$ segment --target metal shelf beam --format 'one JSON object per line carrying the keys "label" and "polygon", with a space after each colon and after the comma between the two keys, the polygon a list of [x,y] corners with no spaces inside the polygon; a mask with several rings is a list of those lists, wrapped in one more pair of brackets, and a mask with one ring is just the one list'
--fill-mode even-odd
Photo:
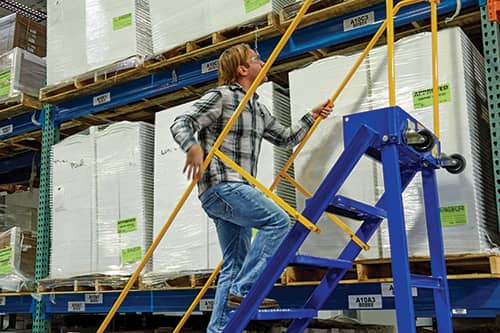
{"label": "metal shelf beam", "polygon": [[[452,307],[455,317],[494,317],[500,313],[500,278],[488,278],[486,279],[471,279],[449,280],[449,285]],[[192,299],[196,296],[198,289],[178,289],[176,290],[134,291],[129,294],[118,311],[122,313],[131,312],[183,312],[190,304]],[[44,305],[47,314],[82,313],[104,313],[108,312],[119,292],[102,292],[102,304],[85,304],[85,293],[58,293],[42,295]],[[340,284],[324,305],[323,310],[349,310],[349,296],[358,295],[381,295],[382,291],[381,283],[357,283],[353,284]],[[269,296],[278,300],[282,308],[296,308],[303,305],[303,303],[315,286],[276,286]],[[432,290],[418,289],[414,300],[416,315],[420,317],[434,317],[434,307]],[[394,309],[394,297],[383,296],[381,309]],[[203,299],[214,299],[214,289],[210,289]]]}

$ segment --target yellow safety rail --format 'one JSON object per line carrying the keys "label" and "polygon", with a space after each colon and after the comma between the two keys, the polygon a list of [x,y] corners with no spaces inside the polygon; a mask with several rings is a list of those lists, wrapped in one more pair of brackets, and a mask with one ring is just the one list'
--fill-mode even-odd
{"label": "yellow safety rail", "polygon": [[[294,151],[277,176],[268,190],[263,191],[266,193],[274,191],[274,190],[282,179],[286,180],[302,193],[306,198],[312,196],[307,190],[287,173],[292,164],[322,120],[319,116],[313,124],[304,138]],[[343,80],[330,99],[330,105],[333,105],[336,100],[361,64],[370,50],[374,47],[388,26],[387,18],[381,25]],[[433,74],[434,114],[434,128],[436,133],[439,133],[439,118],[436,103],[437,99],[437,95],[434,87],[437,86],[437,23],[437,11],[436,2],[439,0],[431,0],[431,27],[433,35],[432,39],[433,55]],[[327,214],[344,232],[350,235],[354,242],[367,251],[370,247],[357,237],[353,231],[336,216],[332,214]],[[200,291],[191,305],[184,315],[173,333],[179,333],[187,319],[206,292],[208,285],[212,282],[207,282],[205,286]],[[425,0],[404,0],[395,5],[392,10],[392,15],[388,15],[393,23],[393,16],[397,14],[402,7],[418,3]],[[213,275],[218,274],[222,265],[222,260],[212,274]],[[395,101],[395,86],[393,83],[393,95]],[[394,75],[394,67],[392,67],[390,76]],[[394,33],[394,29],[392,29],[392,34]],[[395,38],[392,38],[393,43]]]}
{"label": "yellow safety rail", "polygon": [[[311,4],[312,0],[305,0],[298,13],[289,26],[253,82],[214,144],[207,156],[202,166],[202,171],[206,170],[213,157],[237,119],[265,76],[297,26],[305,13]],[[139,264],[103,321],[97,331],[97,333],[103,333],[116,313],[146,264],[187,199],[196,184],[196,180],[192,180],[171,214],[161,229]],[[300,218],[299,222],[303,222],[307,221],[306,226],[311,230],[317,232],[319,231],[318,227],[313,224],[304,217],[298,212],[292,208],[292,215]],[[282,207],[290,213],[287,207]]]}

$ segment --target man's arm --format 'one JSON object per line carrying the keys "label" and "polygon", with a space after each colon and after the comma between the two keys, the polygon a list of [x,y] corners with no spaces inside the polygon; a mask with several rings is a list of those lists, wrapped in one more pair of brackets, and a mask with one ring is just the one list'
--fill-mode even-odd
{"label": "man's arm", "polygon": [[304,115],[298,122],[290,127],[286,127],[284,126],[266,110],[265,115],[266,129],[264,135],[265,139],[276,145],[286,147],[292,147],[298,144],[303,139],[307,132],[314,122],[317,117],[321,117],[325,118],[328,117],[332,110],[329,99],[315,107],[309,112]]}
{"label": "man's arm", "polygon": [[197,132],[213,123],[220,117],[222,110],[222,94],[218,91],[211,91],[198,100],[193,106],[191,110],[176,117],[170,128],[171,133],[174,139],[186,153],[186,163],[183,169],[183,173],[188,172],[188,179],[194,179],[198,180],[201,176],[201,168],[204,158],[203,150],[196,137]]}

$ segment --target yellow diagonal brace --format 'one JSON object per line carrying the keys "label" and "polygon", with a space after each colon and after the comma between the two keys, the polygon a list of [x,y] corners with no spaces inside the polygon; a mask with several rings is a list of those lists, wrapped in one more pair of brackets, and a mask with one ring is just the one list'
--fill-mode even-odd
{"label": "yellow diagonal brace", "polygon": [[[353,241],[359,246],[366,251],[370,250],[370,246],[364,242],[356,235],[354,231],[347,226],[342,220],[335,215],[330,213],[325,214],[346,233],[350,236]],[[309,198],[313,195],[306,190],[303,186],[290,176],[287,174],[283,174],[285,175],[280,175],[283,177],[299,190],[305,197]]]}
{"label": "yellow diagonal brace", "polygon": [[295,219],[302,224],[308,229],[313,232],[320,233],[320,229],[305,217],[299,212],[289,205],[277,195],[270,191],[261,183],[245,170],[219,150],[216,150],[215,153],[218,158],[242,175],[247,181],[256,187],[275,202],[290,215]]}

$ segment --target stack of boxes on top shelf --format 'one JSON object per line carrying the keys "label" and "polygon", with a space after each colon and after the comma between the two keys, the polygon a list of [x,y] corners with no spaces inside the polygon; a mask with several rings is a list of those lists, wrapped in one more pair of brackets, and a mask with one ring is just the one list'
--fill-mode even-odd
{"label": "stack of boxes on top shelf", "polygon": [[18,101],[23,92],[24,93],[38,98],[40,88],[45,85],[46,69],[44,57],[46,50],[46,41],[45,26],[16,14],[11,15],[0,18],[0,104]]}
{"label": "stack of boxes on top shelf", "polygon": [[12,193],[0,193],[0,291],[14,291],[33,290],[34,279],[36,244],[36,231],[38,200],[38,190],[34,189],[30,191],[20,191]]}
{"label": "stack of boxes on top shelf", "polygon": [[47,22],[47,82],[49,86],[67,82],[86,80],[94,76],[114,72],[120,69],[136,67],[141,64],[145,57],[175,48],[189,42],[227,28],[244,25],[248,22],[265,16],[269,13],[280,10],[293,0],[276,0],[260,2],[225,0],[168,1],[158,0],[131,0],[121,1],[81,0],[69,1],[47,0],[48,17]]}
{"label": "stack of boxes on top shelf", "polygon": [[[495,198],[492,171],[491,151],[485,88],[483,61],[481,55],[460,28],[445,29],[438,33],[440,101],[439,106],[441,148],[445,153],[461,153],[467,161],[467,166],[463,173],[456,175],[438,169],[437,179],[446,254],[473,253],[487,253],[496,249],[500,244],[495,206]],[[383,46],[372,50],[336,102],[334,115],[321,123],[321,129],[306,146],[296,161],[297,180],[311,191],[317,187],[343,150],[342,116],[388,106],[387,60],[387,48]],[[428,128],[433,130],[432,86],[431,45],[431,33],[422,33],[402,39],[395,44],[396,104],[419,120]],[[318,61],[305,68],[290,73],[290,86],[293,116],[312,102],[330,95],[340,83],[339,77],[343,77],[357,60],[359,53],[346,56],[337,56]],[[410,184],[403,194],[410,256],[429,255],[421,179],[418,175]],[[341,190],[341,194],[373,205],[385,191],[380,164],[364,157]],[[350,238],[331,222],[324,220],[319,224],[323,231],[321,236],[305,242],[301,250],[306,253],[335,258]],[[388,228],[385,222],[369,244],[372,250],[362,253],[361,258],[373,258],[390,257]],[[346,220],[346,223],[356,231],[360,222]],[[304,207],[303,197],[297,205]]]}

